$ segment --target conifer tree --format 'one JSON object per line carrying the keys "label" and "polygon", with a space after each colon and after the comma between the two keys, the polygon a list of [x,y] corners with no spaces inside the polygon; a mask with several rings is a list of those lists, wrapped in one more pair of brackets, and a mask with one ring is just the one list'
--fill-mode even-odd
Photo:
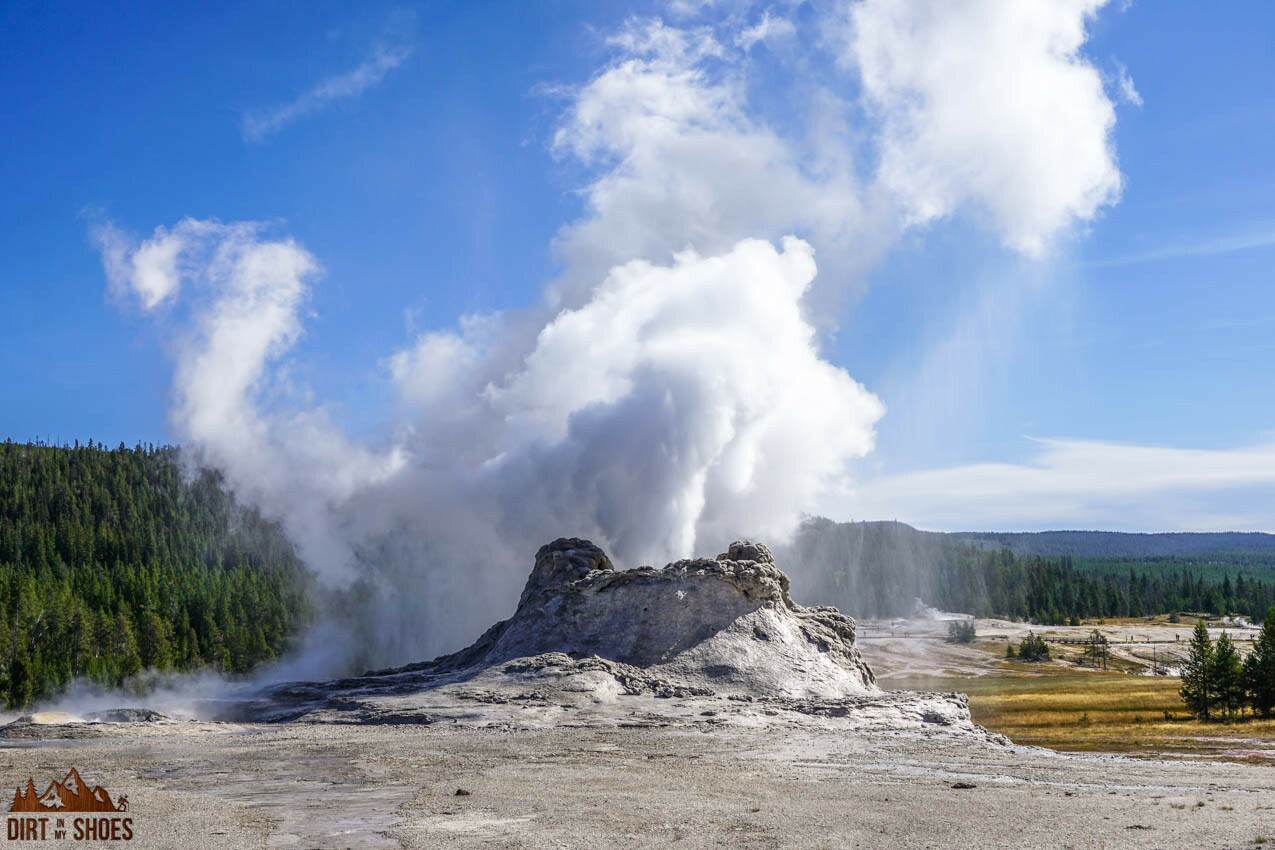
{"label": "conifer tree", "polygon": [[1189,711],[1205,721],[1209,720],[1215,697],[1215,689],[1212,681],[1214,648],[1203,620],[1197,620],[1189,646],[1189,655],[1182,668],[1180,694]]}
{"label": "conifer tree", "polygon": [[1244,704],[1244,692],[1242,680],[1242,667],[1239,655],[1228,635],[1224,632],[1219,638],[1213,648],[1211,680],[1215,707],[1229,718],[1237,717]]}
{"label": "conifer tree", "polygon": [[143,667],[164,671],[171,668],[173,663],[172,652],[168,626],[153,609],[149,609],[142,614],[140,632],[139,649]]}
{"label": "conifer tree", "polygon": [[1030,632],[1021,642],[1018,651],[1019,658],[1024,661],[1035,662],[1049,661],[1051,656],[1048,644],[1043,638],[1034,634],[1034,632]]}
{"label": "conifer tree", "polygon": [[1247,702],[1254,712],[1264,717],[1270,717],[1275,710],[1275,606],[1271,606],[1266,613],[1261,632],[1243,666],[1243,685]]}
{"label": "conifer tree", "polygon": [[1107,668],[1109,641],[1098,629],[1093,629],[1087,643],[1083,657],[1096,667]]}

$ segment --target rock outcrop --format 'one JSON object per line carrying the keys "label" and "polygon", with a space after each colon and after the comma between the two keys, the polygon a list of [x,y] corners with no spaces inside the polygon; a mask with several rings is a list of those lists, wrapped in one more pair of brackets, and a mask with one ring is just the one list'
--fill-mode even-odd
{"label": "rock outcrop", "polygon": [[608,726],[629,728],[668,727],[825,728],[874,734],[958,735],[994,739],[971,721],[965,696],[881,691],[855,645],[854,621],[832,608],[798,606],[789,596],[789,583],[764,544],[739,540],[715,559],[680,560],[663,567],[616,570],[604,551],[586,539],[562,538],[541,548],[513,616],[494,625],[467,649],[434,660],[336,681],[280,685],[219,715],[224,719],[350,723],[441,724],[504,729]]}
{"label": "rock outcrop", "polygon": [[679,560],[660,569],[648,567],[617,571],[601,548],[582,538],[560,538],[540,549],[514,615],[490,628],[476,643],[460,652],[402,670],[444,672],[486,667],[519,658],[558,652],[577,659],[595,657],[648,671],[654,677],[719,692],[786,697],[836,697],[875,692],[873,675],[854,645],[854,621],[832,608],[799,606],[790,599],[788,578],[776,567],[769,549],[763,544],[740,540],[715,559]]}

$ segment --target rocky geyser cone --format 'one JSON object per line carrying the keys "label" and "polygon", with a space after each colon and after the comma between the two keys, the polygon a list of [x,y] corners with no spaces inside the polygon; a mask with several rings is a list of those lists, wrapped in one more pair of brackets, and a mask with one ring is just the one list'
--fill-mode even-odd
{"label": "rocky geyser cone", "polygon": [[874,676],[855,646],[854,621],[830,607],[803,607],[791,601],[788,578],[775,566],[770,550],[762,543],[737,541],[715,559],[680,560],[659,569],[648,567],[617,571],[604,551],[586,539],[562,538],[540,548],[514,616],[493,626],[471,647],[427,665],[438,672],[490,666],[514,659],[561,652],[576,658],[596,657],[651,670],[678,682],[755,695],[839,697],[875,691]]}

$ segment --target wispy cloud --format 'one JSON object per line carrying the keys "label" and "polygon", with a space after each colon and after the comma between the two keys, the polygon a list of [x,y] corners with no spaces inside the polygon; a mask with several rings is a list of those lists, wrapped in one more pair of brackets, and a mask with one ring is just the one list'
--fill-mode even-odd
{"label": "wispy cloud", "polygon": [[1186,240],[1145,251],[1092,262],[1087,264],[1094,267],[1115,267],[1171,260],[1214,256],[1264,248],[1275,247],[1275,222],[1262,222],[1233,233],[1192,241]]}
{"label": "wispy cloud", "polygon": [[773,16],[767,9],[755,25],[741,31],[735,38],[735,44],[745,50],[749,50],[758,43],[764,43],[769,41],[796,37],[796,29],[792,21],[782,16]]}
{"label": "wispy cloud", "polygon": [[411,47],[379,47],[370,58],[348,72],[325,79],[287,103],[268,109],[252,111],[242,116],[241,129],[244,139],[251,142],[260,141],[303,117],[318,111],[335,102],[359,96],[382,81],[386,74],[402,65],[411,54]]}
{"label": "wispy cloud", "polygon": [[1117,75],[1116,82],[1121,99],[1127,103],[1139,107],[1143,106],[1143,99],[1126,67],[1121,63],[1117,62]]}
{"label": "wispy cloud", "polygon": [[1204,449],[1154,446],[1071,439],[1038,440],[1039,450],[1025,463],[979,463],[905,473],[864,482],[855,490],[823,508],[837,518],[896,518],[934,529],[1086,528],[1120,530],[1275,530],[1275,522],[1266,508],[1275,489],[1275,441],[1231,449]]}

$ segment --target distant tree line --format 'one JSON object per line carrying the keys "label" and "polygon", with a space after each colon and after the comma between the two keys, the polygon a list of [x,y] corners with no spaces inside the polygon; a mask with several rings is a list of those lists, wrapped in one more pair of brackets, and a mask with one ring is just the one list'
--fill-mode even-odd
{"label": "distant tree line", "polygon": [[1189,647],[1189,657],[1182,670],[1180,695],[1190,711],[1202,720],[1243,718],[1247,712],[1269,718],[1275,710],[1275,606],[1267,612],[1263,628],[1250,653],[1243,661],[1229,637],[1224,632],[1215,643],[1211,640],[1205,622],[1197,621]]}
{"label": "distant tree line", "polygon": [[993,549],[1007,548],[1020,555],[1054,557],[1069,555],[1073,557],[1118,560],[1143,559],[1216,559],[1250,558],[1261,563],[1270,564],[1275,554],[1275,535],[1255,532],[1193,532],[1137,533],[1101,531],[1076,531],[1057,530],[1040,532],[960,532],[944,534],[945,538],[971,543]]}
{"label": "distant tree line", "polygon": [[1077,556],[1072,559],[1071,564],[1086,574],[1115,575],[1127,574],[1130,569],[1137,573],[1166,574],[1178,575],[1185,569],[1208,584],[1220,584],[1225,576],[1234,579],[1241,576],[1266,580],[1275,579],[1275,554],[1265,553],[1216,553],[1199,557],[1170,556],[1166,557],[1134,557],[1124,558]]}
{"label": "distant tree line", "polygon": [[[918,599],[944,610],[1052,624],[1076,623],[1082,618],[1141,616],[1179,611],[1245,615],[1257,622],[1275,601],[1275,554],[1249,551],[1183,556],[1122,558],[1019,554],[990,540],[970,540],[954,535],[920,531],[898,522],[836,523],[819,517],[805,522],[790,545],[781,549],[778,560],[790,573],[795,595],[807,601],[834,605],[858,617],[906,616],[913,613]],[[1184,538],[1194,547],[1218,535],[1153,535],[1149,537]]]}
{"label": "distant tree line", "polygon": [[1050,624],[1076,623],[1083,618],[1140,616],[1177,611],[1187,611],[1214,614],[1243,614],[1258,622],[1275,602],[1275,581],[1237,574],[1210,581],[1186,566],[1174,571],[1085,572],[1075,566],[1070,556],[1051,558],[1017,556],[1007,550],[991,551],[960,549],[936,563],[934,570],[932,604],[982,617],[1001,617]]}
{"label": "distant tree line", "polygon": [[311,617],[307,575],[278,527],[234,502],[213,472],[184,472],[175,448],[149,446],[106,448],[92,442],[68,447],[8,442],[0,444],[0,697],[12,708],[53,696],[77,677],[116,687],[140,670],[187,671],[204,668],[238,674],[280,656]]}

